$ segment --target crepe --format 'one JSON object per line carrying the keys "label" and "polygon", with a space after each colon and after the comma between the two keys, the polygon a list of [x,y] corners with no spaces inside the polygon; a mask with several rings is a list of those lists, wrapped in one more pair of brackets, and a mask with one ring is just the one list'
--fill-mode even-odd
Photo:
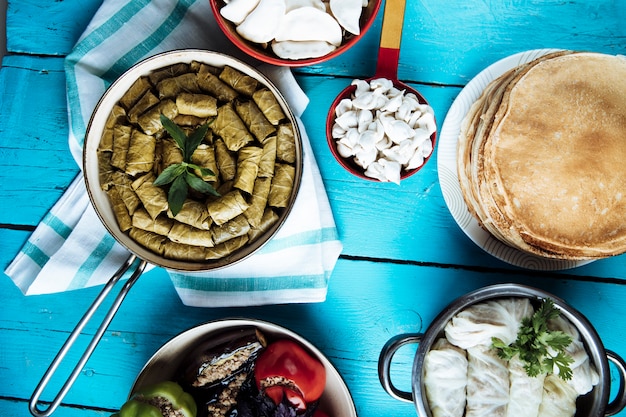
{"label": "crepe", "polygon": [[470,109],[462,123],[458,144],[458,168],[460,185],[467,206],[482,227],[504,243],[526,252],[543,257],[570,260],[596,259],[626,252],[626,227],[622,221],[626,213],[626,200],[622,195],[626,180],[626,59],[603,54],[563,51],[542,57],[512,69],[490,83]]}

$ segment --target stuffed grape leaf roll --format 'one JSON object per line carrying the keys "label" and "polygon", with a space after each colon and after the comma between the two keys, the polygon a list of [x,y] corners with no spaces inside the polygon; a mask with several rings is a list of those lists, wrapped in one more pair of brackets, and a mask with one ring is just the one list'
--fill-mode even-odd
{"label": "stuffed grape leaf roll", "polygon": [[123,106],[127,110],[131,109],[134,104],[152,87],[152,85],[147,77],[140,77],[134,82],[128,90],[122,97],[119,102],[121,106]]}
{"label": "stuffed grape leaf roll", "polygon": [[264,212],[260,221],[257,225],[251,228],[248,234],[249,241],[252,242],[259,238],[262,234],[269,230],[274,224],[278,222],[279,216],[271,208],[267,207]]}
{"label": "stuffed grape leaf roll", "polygon": [[295,167],[285,164],[276,164],[275,174],[271,182],[270,192],[268,198],[268,204],[273,207],[282,208],[287,207],[289,203],[295,179]]}
{"label": "stuffed grape leaf roll", "polygon": [[147,90],[144,94],[133,106],[128,113],[128,118],[131,123],[136,123],[141,115],[160,102],[159,98],[154,95],[151,90]]}
{"label": "stuffed grape leaf roll", "polygon": [[178,222],[174,222],[169,234],[169,238],[174,242],[188,245],[206,247],[213,247],[214,245],[213,238],[210,230],[206,230],[198,229],[183,223]]}
{"label": "stuffed grape leaf roll", "polygon": [[161,113],[170,119],[174,119],[178,114],[178,109],[174,101],[170,100],[163,100],[156,106],[146,112],[139,117],[138,122],[139,125],[145,134],[152,135],[160,134],[164,129],[160,120]]}
{"label": "stuffed grape leaf roll", "polygon": [[167,236],[174,224],[174,221],[164,216],[157,216],[154,220],[143,207],[137,210],[136,210],[132,217],[132,223],[133,227],[139,229],[155,233],[160,235]]}
{"label": "stuffed grape leaf roll", "polygon": [[197,176],[201,178],[205,181],[215,182],[217,179],[218,170],[214,148],[213,146],[206,144],[200,144],[196,149],[192,155],[192,163],[201,167],[209,169],[214,174],[202,175],[201,170],[194,170]]}
{"label": "stuffed grape leaf roll", "polygon": [[209,71],[204,71],[200,70],[197,76],[197,81],[200,88],[204,91],[214,96],[222,103],[229,102],[237,98],[238,94],[235,90],[218,78],[218,76]]}
{"label": "stuffed grape leaf roll", "polygon": [[243,235],[226,241],[223,243],[216,245],[212,248],[207,248],[205,252],[205,258],[210,260],[219,259],[223,258],[233,253],[244,246],[248,241],[247,235]]}
{"label": "stuffed grape leaf roll", "polygon": [[144,207],[153,219],[157,217],[161,213],[166,211],[168,207],[167,195],[163,188],[153,185],[153,183],[156,178],[153,173],[148,173],[134,181],[133,180],[132,186],[142,203]]}
{"label": "stuffed grape leaf roll", "polygon": [[271,124],[276,126],[286,117],[274,93],[267,88],[263,87],[255,91],[252,96],[254,101]]}
{"label": "stuffed grape leaf roll", "polygon": [[182,93],[176,97],[176,104],[178,109],[178,113],[184,115],[192,115],[201,118],[205,118],[217,115],[217,99],[212,96],[204,94]]}
{"label": "stuffed grape leaf roll", "polygon": [[156,142],[155,136],[147,135],[138,130],[133,129],[127,154],[126,163],[126,173],[129,175],[134,177],[138,174],[148,172],[152,170],[155,158]]}
{"label": "stuffed grape leaf roll", "polygon": [[175,219],[179,222],[186,224],[198,229],[205,230],[209,230],[212,222],[206,207],[205,205],[197,201],[188,198],[184,202],[181,209],[175,217],[169,209],[167,212],[168,217]]}
{"label": "stuffed grape leaf roll", "polygon": [[215,154],[217,165],[218,170],[221,178],[225,181],[229,181],[234,179],[236,172],[236,163],[237,159],[236,154],[230,152],[223,140],[219,139],[215,141]]}
{"label": "stuffed grape leaf roll", "polygon": [[259,168],[258,177],[271,177],[274,175],[274,171],[276,160],[276,146],[277,140],[275,135],[266,139],[263,145],[263,150],[260,162],[259,163]]}
{"label": "stuffed grape leaf roll", "polygon": [[127,208],[124,202],[120,196],[119,191],[114,185],[106,191],[108,197],[111,203],[112,208],[119,227],[121,231],[125,232],[132,228],[132,220]]}
{"label": "stuffed grape leaf roll", "polygon": [[268,198],[271,185],[271,178],[266,178],[258,177],[255,182],[250,201],[250,205],[244,214],[252,227],[257,227],[261,224],[265,209],[267,205]]}
{"label": "stuffed grape leaf roll", "polygon": [[230,240],[247,234],[250,229],[250,226],[243,214],[241,214],[219,226],[213,226],[211,229],[211,233],[215,244],[220,244]]}
{"label": "stuffed grape leaf roll", "polygon": [[252,194],[259,168],[259,164],[264,149],[254,146],[247,146],[240,149],[238,153],[237,166],[234,182],[234,187],[248,194]]}
{"label": "stuffed grape leaf roll", "polygon": [[111,157],[110,164],[115,167],[124,170],[126,166],[126,159],[130,143],[132,127],[125,125],[119,125],[114,128],[113,137],[113,152]]}
{"label": "stuffed grape leaf roll", "polygon": [[229,150],[233,151],[237,151],[254,140],[253,136],[251,135],[242,119],[239,116],[235,110],[232,101],[218,108],[218,114],[212,126],[213,131],[224,140],[224,142]]}
{"label": "stuffed grape leaf roll", "polygon": [[258,87],[259,82],[254,78],[238,70],[226,65],[219,74],[219,78],[235,90],[241,94],[251,97]]}
{"label": "stuffed grape leaf roll", "polygon": [[129,236],[138,243],[155,253],[160,255],[164,255],[164,246],[167,241],[167,237],[151,232],[136,228],[132,228],[129,232]]}
{"label": "stuffed grape leaf roll", "polygon": [[245,212],[249,205],[243,197],[241,193],[238,189],[234,189],[234,190],[224,195],[219,199],[208,203],[207,208],[210,215],[214,223],[218,225],[221,225],[241,214]]}
{"label": "stuffed grape leaf roll", "polygon": [[278,127],[277,134],[277,159],[291,164],[295,163],[296,159],[296,149],[294,127],[290,124],[283,124]]}
{"label": "stuffed grape leaf roll", "polygon": [[238,100],[235,103],[235,110],[252,134],[259,142],[264,143],[267,137],[277,132],[275,126],[270,123],[253,100],[244,101]]}
{"label": "stuffed grape leaf roll", "polygon": [[120,171],[114,171],[111,176],[112,183],[116,188],[120,197],[124,203],[127,209],[128,213],[132,216],[137,208],[141,205],[141,201],[135,192],[132,187],[132,182],[130,178]]}
{"label": "stuffed grape leaf roll", "polygon": [[201,91],[198,83],[196,74],[190,72],[177,76],[160,80],[156,86],[160,99],[173,98],[180,94],[185,92],[196,93],[200,93]]}
{"label": "stuffed grape leaf roll", "polygon": [[207,248],[199,246],[195,246],[183,244],[167,240],[163,245],[163,256],[170,259],[185,261],[202,261],[206,259],[205,253]]}

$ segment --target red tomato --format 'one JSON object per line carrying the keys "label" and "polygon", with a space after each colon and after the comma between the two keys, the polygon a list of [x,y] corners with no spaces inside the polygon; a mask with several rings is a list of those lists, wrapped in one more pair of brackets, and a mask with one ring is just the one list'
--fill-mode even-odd
{"label": "red tomato", "polygon": [[[262,382],[268,379],[281,378],[288,380],[288,384],[269,382],[270,387],[265,388],[265,392],[275,403],[279,403],[284,395],[295,406],[302,409],[309,403],[315,401],[320,398],[325,388],[326,376],[324,365],[316,358],[312,356],[299,344],[291,340],[283,339],[270,344],[260,355],[255,364],[255,378],[257,386],[262,390]],[[298,392],[289,388],[295,388]]]}

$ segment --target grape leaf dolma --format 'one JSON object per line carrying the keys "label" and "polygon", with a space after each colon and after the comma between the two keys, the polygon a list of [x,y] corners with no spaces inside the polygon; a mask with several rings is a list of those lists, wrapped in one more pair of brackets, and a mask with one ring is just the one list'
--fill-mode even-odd
{"label": "grape leaf dolma", "polygon": [[254,140],[253,136],[249,132],[245,124],[241,119],[235,110],[232,101],[219,107],[217,116],[212,126],[213,131],[224,140],[224,142],[229,150],[233,151],[237,151]]}
{"label": "grape leaf dolma", "polygon": [[215,154],[218,170],[223,181],[229,181],[234,179],[236,172],[236,156],[228,150],[226,145],[223,140],[220,139],[215,141]]}
{"label": "grape leaf dolma", "polygon": [[214,243],[211,231],[198,229],[183,223],[175,222],[169,234],[169,238],[174,242],[180,243],[193,246],[209,247],[213,247]]}
{"label": "grape leaf dolma", "polygon": [[219,78],[238,92],[250,98],[258,86],[258,81],[254,78],[244,73],[229,66],[225,66],[219,74]]}
{"label": "grape leaf dolma", "polygon": [[210,203],[207,206],[208,211],[214,223],[218,225],[221,225],[243,213],[248,209],[249,205],[243,197],[241,193],[238,189],[235,189],[230,192],[221,198]]}
{"label": "grape leaf dolma", "polygon": [[279,207],[283,208],[288,206],[291,195],[291,193],[295,178],[295,167],[285,164],[277,164],[275,174],[272,179],[269,196],[268,197],[268,204],[273,207]]}
{"label": "grape leaf dolma", "polygon": [[153,219],[144,208],[137,209],[132,217],[132,226],[139,229],[159,234],[160,235],[167,236],[174,224],[174,221],[164,216],[157,216],[157,218]]}
{"label": "grape leaf dolma", "polygon": [[201,89],[213,95],[221,102],[229,102],[237,98],[238,94],[235,90],[219,79],[217,75],[213,74],[210,70],[204,68],[208,67],[206,65],[201,66],[197,76],[197,82]]}
{"label": "grape leaf dolma", "polygon": [[252,193],[259,169],[259,164],[263,152],[262,148],[254,146],[247,146],[239,150],[238,154],[236,174],[235,176],[234,187],[239,189],[248,194]]}
{"label": "grape leaf dolma", "polygon": [[271,185],[271,178],[266,178],[258,177],[256,180],[250,201],[250,205],[244,213],[248,221],[252,227],[256,227],[260,224],[265,209],[267,205],[268,197]]}
{"label": "grape leaf dolma", "polygon": [[212,96],[203,94],[181,93],[176,98],[176,103],[179,114],[187,115],[191,115],[202,118],[217,116],[217,99]]}
{"label": "grape leaf dolma", "polygon": [[183,203],[181,210],[175,216],[168,210],[167,214],[169,218],[174,218],[179,222],[187,224],[195,228],[205,230],[209,230],[212,223],[212,221],[207,210],[206,205],[197,201],[190,199],[186,199]]}
{"label": "grape leaf dolma", "polygon": [[259,142],[264,143],[267,137],[277,132],[275,126],[270,123],[261,111],[254,101],[245,101],[237,100],[235,103],[235,110],[252,134]]}
{"label": "grape leaf dolma", "polygon": [[225,257],[233,253],[244,246],[249,240],[247,235],[244,235],[228,240],[226,242],[216,245],[212,248],[206,248],[205,255],[206,259],[220,259]]}
{"label": "grape leaf dolma", "polygon": [[261,110],[269,122],[273,125],[277,125],[286,117],[278,101],[273,93],[267,88],[261,88],[253,93],[252,97],[254,101]]}

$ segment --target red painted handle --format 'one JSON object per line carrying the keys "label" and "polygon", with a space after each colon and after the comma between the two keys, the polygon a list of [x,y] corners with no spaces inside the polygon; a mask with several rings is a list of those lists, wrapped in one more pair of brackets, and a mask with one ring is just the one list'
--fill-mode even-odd
{"label": "red painted handle", "polygon": [[399,51],[403,25],[405,6],[406,0],[386,0],[383,17],[380,46],[376,70],[376,77],[383,77],[392,80],[397,80],[397,73],[399,58]]}

